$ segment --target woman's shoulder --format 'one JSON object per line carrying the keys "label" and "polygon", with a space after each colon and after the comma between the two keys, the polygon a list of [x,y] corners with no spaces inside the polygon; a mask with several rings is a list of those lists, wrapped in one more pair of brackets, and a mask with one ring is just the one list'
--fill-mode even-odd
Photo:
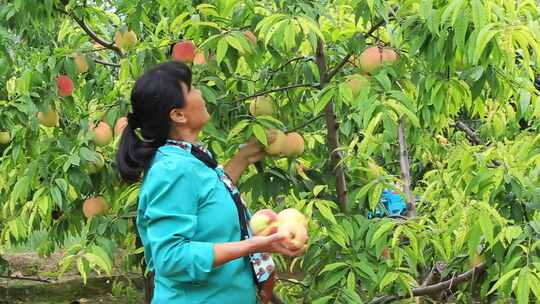
{"label": "woman's shoulder", "polygon": [[187,174],[199,179],[203,178],[207,178],[212,175],[212,170],[203,163],[188,152],[175,147],[169,147],[161,147],[157,152],[146,175],[149,177],[157,175],[163,175],[170,179]]}

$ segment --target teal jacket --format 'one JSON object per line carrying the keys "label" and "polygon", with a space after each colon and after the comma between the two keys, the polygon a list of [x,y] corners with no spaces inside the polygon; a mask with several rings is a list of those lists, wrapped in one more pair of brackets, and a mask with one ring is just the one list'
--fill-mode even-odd
{"label": "teal jacket", "polygon": [[240,229],[237,210],[233,200],[224,184],[220,181],[217,171],[208,167],[189,152],[179,147],[166,145],[159,148],[149,170],[145,175],[140,191],[137,219],[137,226],[144,248],[145,259],[149,269],[155,272],[155,288],[152,303],[196,303],[215,304],[240,303],[245,304],[256,303],[256,288],[253,280],[251,266],[245,258],[236,259],[215,268],[212,267],[214,257],[213,243],[240,241]]}

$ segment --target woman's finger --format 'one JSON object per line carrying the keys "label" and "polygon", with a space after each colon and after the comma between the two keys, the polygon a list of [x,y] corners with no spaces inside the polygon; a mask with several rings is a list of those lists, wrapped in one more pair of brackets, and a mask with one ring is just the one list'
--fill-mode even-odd
{"label": "woman's finger", "polygon": [[280,243],[285,240],[286,236],[282,234],[279,233],[275,233],[268,236],[267,237],[267,241],[269,244],[276,243]]}

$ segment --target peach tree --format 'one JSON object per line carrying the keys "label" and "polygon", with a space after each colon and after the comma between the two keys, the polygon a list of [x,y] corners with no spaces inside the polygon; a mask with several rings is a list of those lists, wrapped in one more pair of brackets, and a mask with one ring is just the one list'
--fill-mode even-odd
{"label": "peach tree", "polygon": [[[292,157],[271,156],[245,174],[240,183],[245,199],[253,210],[297,208],[309,217],[310,246],[305,255],[292,260],[278,257],[279,275],[276,291],[285,301],[313,303],[383,303],[417,297],[417,301],[458,301],[517,299],[518,304],[540,299],[540,137],[538,133],[540,113],[540,21],[538,1],[450,0],[238,1],[107,1],[65,0],[33,1],[13,0],[0,7],[0,250],[25,242],[36,232],[46,233],[37,250],[43,256],[60,249],[64,252],[58,274],[75,264],[84,279],[93,271],[109,273],[116,269],[115,256],[123,253],[125,268],[138,263],[141,253],[133,223],[139,184],[124,184],[115,172],[114,154],[129,107],[130,90],[135,80],[148,67],[170,59],[192,63],[196,85],[202,90],[213,118],[201,136],[222,163],[231,157],[241,143],[255,136],[266,145],[266,129],[301,133],[306,148],[301,155]],[[377,208],[383,189],[398,191],[408,203],[407,215],[369,219],[367,213]],[[64,247],[67,236],[76,236],[77,242]],[[261,112],[254,104],[260,99],[265,104]]]}

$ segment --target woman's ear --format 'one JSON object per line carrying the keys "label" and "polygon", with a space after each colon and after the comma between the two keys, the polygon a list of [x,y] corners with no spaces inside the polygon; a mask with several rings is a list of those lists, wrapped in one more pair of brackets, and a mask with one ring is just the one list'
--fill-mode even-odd
{"label": "woman's ear", "polygon": [[179,124],[183,124],[187,123],[187,118],[181,108],[175,108],[170,111],[170,119],[174,122]]}

